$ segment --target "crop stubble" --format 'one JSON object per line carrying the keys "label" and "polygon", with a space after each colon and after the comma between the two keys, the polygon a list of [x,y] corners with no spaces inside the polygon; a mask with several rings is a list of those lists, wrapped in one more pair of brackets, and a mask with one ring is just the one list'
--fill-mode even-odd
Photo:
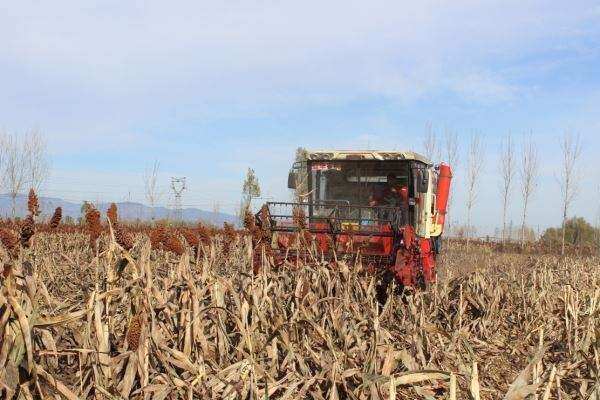
{"label": "crop stubble", "polygon": [[[3,259],[0,325],[0,390],[6,396],[58,395],[67,398],[227,398],[300,398],[333,399],[446,398],[521,399],[532,393],[539,398],[599,398],[598,374],[600,367],[600,274],[598,258],[588,258],[500,254],[480,246],[467,255],[458,243],[444,253],[438,285],[408,297],[390,296],[383,307],[376,300],[376,280],[359,265],[350,268],[345,262],[274,266],[265,261],[260,269],[252,268],[252,236],[228,227],[222,232],[203,227],[181,230],[161,226],[149,234],[128,232],[113,214],[115,229],[100,230],[97,211],[89,211],[92,237],[83,230],[68,232],[39,228],[31,246],[16,250],[13,236],[3,234]],[[129,239],[126,251],[115,239],[119,231]]]}

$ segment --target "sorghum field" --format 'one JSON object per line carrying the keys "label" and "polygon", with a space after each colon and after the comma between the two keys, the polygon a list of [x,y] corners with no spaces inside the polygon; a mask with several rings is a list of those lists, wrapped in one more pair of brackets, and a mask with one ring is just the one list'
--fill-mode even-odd
{"label": "sorghum field", "polygon": [[437,285],[409,296],[390,295],[383,306],[376,299],[376,279],[358,264],[350,268],[346,262],[273,265],[264,260],[260,269],[253,268],[253,241],[248,232],[226,229],[157,227],[151,230],[119,224],[116,207],[109,210],[107,219],[95,209],[88,209],[84,226],[60,226],[60,211],[47,224],[37,220],[37,202],[30,196],[30,217],[21,223],[5,221],[0,231],[2,271],[0,298],[0,391],[2,398],[201,399],[559,399],[600,399],[600,259],[593,257],[503,253],[475,244],[467,254],[463,245],[455,242],[444,250]]}

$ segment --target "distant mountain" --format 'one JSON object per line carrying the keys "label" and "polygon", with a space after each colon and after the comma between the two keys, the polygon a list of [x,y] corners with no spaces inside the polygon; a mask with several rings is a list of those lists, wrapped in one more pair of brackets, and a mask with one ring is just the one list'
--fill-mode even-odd
{"label": "distant mountain", "polygon": [[[220,226],[225,222],[237,224],[238,220],[236,216],[225,213],[216,213],[195,208],[184,208],[182,211],[182,219],[187,222],[196,222],[201,221]],[[63,214],[63,218],[71,217],[75,220],[81,216],[81,207],[83,203],[77,203],[66,201],[60,198],[44,197],[40,197],[39,200],[42,215],[47,217],[51,216],[56,207],[62,207]],[[120,219],[131,221],[136,220],[149,221],[153,217],[152,208],[143,204],[134,202],[116,202]],[[8,194],[0,194],[0,215],[3,217],[8,217],[12,215],[12,201]],[[175,210],[164,207],[154,207],[154,219],[175,218]],[[16,203],[16,215],[21,217],[27,214],[27,195],[18,195]],[[110,203],[102,203],[94,205],[103,213],[109,208]]]}

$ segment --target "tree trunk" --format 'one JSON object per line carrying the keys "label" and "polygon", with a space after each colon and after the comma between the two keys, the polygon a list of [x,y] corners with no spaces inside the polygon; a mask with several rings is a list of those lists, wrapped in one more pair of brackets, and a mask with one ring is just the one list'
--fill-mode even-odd
{"label": "tree trunk", "polygon": [[561,244],[561,255],[564,256],[565,252],[565,237],[566,231],[565,233],[566,227],[566,220],[567,218],[566,205],[563,210],[563,216],[562,227],[561,232],[562,230],[561,237],[562,235]]}
{"label": "tree trunk", "polygon": [[[451,228],[451,224],[448,220],[446,223],[445,230],[446,234],[445,232],[446,244],[446,248],[449,249],[450,249],[451,245],[450,238]],[[443,241],[443,238],[442,239]],[[599,247],[600,249],[600,246]]]}
{"label": "tree trunk", "polygon": [[16,215],[16,198],[17,194],[15,193],[11,193],[12,212],[12,218],[14,219]]}
{"label": "tree trunk", "polygon": [[503,225],[502,226],[502,232],[501,243],[504,247],[506,239],[506,224],[507,204],[507,198],[505,194],[503,204],[503,212],[502,221]]}
{"label": "tree trunk", "polygon": [[528,201],[525,201],[524,204],[522,220],[521,233],[521,247],[523,248],[525,244],[525,226],[527,213]]}
{"label": "tree trunk", "polygon": [[469,251],[470,245],[470,238],[471,234],[470,230],[471,226],[471,207],[468,207],[467,224],[467,233],[466,231],[467,239],[467,244],[466,242],[467,251]]}

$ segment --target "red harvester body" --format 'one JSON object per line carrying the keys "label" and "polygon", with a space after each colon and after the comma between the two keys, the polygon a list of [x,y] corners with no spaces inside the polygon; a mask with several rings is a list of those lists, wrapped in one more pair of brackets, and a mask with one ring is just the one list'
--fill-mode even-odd
{"label": "red harvester body", "polygon": [[382,151],[316,151],[305,153],[303,158],[295,163],[288,177],[288,187],[295,190],[296,202],[267,202],[256,216],[256,222],[269,237],[271,249],[278,261],[300,259],[344,258],[351,262],[360,261],[374,270],[382,270],[404,287],[422,287],[436,281],[436,257],[440,250],[452,175],[450,166],[443,164],[435,166],[424,157],[412,152]]}

